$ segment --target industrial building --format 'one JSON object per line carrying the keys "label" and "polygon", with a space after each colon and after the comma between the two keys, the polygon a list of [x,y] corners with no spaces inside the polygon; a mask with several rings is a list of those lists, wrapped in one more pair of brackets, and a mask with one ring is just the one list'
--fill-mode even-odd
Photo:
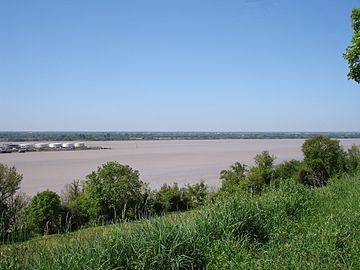
{"label": "industrial building", "polygon": [[57,150],[59,151],[64,150],[62,151],[71,150],[83,150],[88,149],[85,143],[81,142],[73,143],[69,142],[59,143],[58,142],[54,143],[45,143],[41,142],[43,143],[33,143],[11,144],[4,144],[0,146],[0,153],[22,152],[20,153],[22,153],[30,151],[52,151]]}

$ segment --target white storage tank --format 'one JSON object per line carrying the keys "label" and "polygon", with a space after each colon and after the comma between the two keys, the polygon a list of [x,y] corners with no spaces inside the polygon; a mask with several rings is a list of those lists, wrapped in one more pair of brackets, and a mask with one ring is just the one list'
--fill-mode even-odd
{"label": "white storage tank", "polygon": [[54,149],[55,148],[61,148],[62,147],[62,143],[51,143],[50,142],[49,147]]}
{"label": "white storage tank", "polygon": [[19,144],[15,144],[11,143],[12,144],[8,144],[8,147],[13,150],[16,150],[20,148],[20,145]]}
{"label": "white storage tank", "polygon": [[74,148],[74,143],[63,143],[62,146],[63,148],[70,149]]}
{"label": "white storage tank", "polygon": [[24,144],[20,144],[20,148],[23,149],[27,150],[32,149],[34,148],[34,144],[28,143],[22,143]]}
{"label": "white storage tank", "polygon": [[78,142],[74,144],[75,148],[85,148],[85,143],[81,142]]}
{"label": "white storage tank", "polygon": [[45,143],[37,143],[36,145],[35,143],[35,148],[38,149],[44,149],[49,147],[49,144]]}

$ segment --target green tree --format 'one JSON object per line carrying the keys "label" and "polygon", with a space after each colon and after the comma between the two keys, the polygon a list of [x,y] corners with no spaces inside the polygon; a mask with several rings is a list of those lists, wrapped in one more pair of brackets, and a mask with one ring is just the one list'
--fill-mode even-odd
{"label": "green tree", "polygon": [[260,154],[256,155],[254,159],[256,164],[250,169],[247,177],[246,182],[245,188],[250,189],[253,193],[258,194],[263,190],[264,186],[269,185],[274,178],[274,166],[273,164],[276,157],[272,155],[267,151],[264,151]]}
{"label": "green tree", "polygon": [[360,8],[354,8],[352,11],[351,19],[354,32],[351,45],[347,47],[346,51],[343,55],[346,60],[348,61],[349,67],[348,79],[352,79],[358,83],[360,83]]}
{"label": "green tree", "polygon": [[88,210],[90,205],[91,205],[91,200],[86,192],[81,192],[71,199],[66,205],[66,211],[67,209],[65,225],[67,231],[71,231],[79,229],[82,226],[86,224],[90,221],[90,218]]}
{"label": "green tree", "polygon": [[191,185],[189,184],[185,186],[185,195],[188,199],[189,203],[189,208],[195,208],[204,204],[209,194],[208,187],[204,182],[205,181],[200,181],[200,183],[198,183]]}
{"label": "green tree", "polygon": [[88,209],[91,204],[91,200],[90,200],[88,195],[84,191],[83,183],[78,180],[74,180],[74,181],[66,185],[62,191],[61,196],[62,201],[64,205],[65,217],[65,223],[66,231],[72,231],[78,229],[83,225],[89,222],[89,216]]}
{"label": "green tree", "polygon": [[306,140],[302,146],[302,150],[304,155],[304,165],[300,172],[299,178],[302,183],[307,184],[313,186],[323,186],[327,184],[329,178],[340,174],[345,171],[345,153],[343,149],[340,145],[338,140],[334,140],[323,136],[316,136]]}
{"label": "green tree", "polygon": [[106,221],[122,218],[127,218],[132,219],[138,217],[143,206],[145,198],[146,186],[143,182],[139,180],[139,172],[126,165],[119,164],[118,162],[109,162],[104,164],[86,177],[85,186],[85,192],[88,196],[90,201],[89,212],[92,219],[102,218]]}
{"label": "green tree", "polygon": [[179,188],[177,182],[172,185],[164,184],[160,189],[155,195],[155,199],[154,206],[156,212],[161,213],[176,211],[183,211],[189,209],[190,199],[186,195],[185,188]]}
{"label": "green tree", "polygon": [[71,202],[72,201],[84,191],[83,185],[84,184],[79,181],[81,180],[74,180],[69,184],[65,185],[65,186],[61,193],[61,198],[65,205]]}
{"label": "green tree", "polygon": [[246,165],[238,162],[237,162],[232,165],[231,165],[229,170],[222,170],[220,173],[220,178],[222,182],[221,190],[227,192],[232,192],[241,187],[241,184],[245,182],[246,176]]}
{"label": "green tree", "polygon": [[31,200],[27,208],[27,217],[30,225],[36,233],[55,233],[59,231],[61,226],[61,222],[62,208],[60,198],[55,192],[47,190],[42,192],[37,193]]}
{"label": "green tree", "polygon": [[297,160],[292,160],[288,161],[285,161],[275,166],[274,177],[274,178],[284,180],[288,179],[295,178],[297,177],[302,166],[302,162]]}
{"label": "green tree", "polygon": [[354,145],[348,149],[346,157],[346,164],[347,170],[351,173],[360,172],[360,148],[357,146]]}
{"label": "green tree", "polygon": [[0,239],[1,241],[8,237],[12,233],[17,231],[19,226],[24,225],[19,223],[19,216],[26,205],[26,201],[23,195],[18,193],[22,179],[22,175],[17,173],[16,168],[7,166],[0,163]]}

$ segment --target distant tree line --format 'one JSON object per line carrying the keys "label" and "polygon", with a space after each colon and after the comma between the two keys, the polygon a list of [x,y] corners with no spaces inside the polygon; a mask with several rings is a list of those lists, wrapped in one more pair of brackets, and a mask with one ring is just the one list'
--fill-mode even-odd
{"label": "distant tree line", "polygon": [[316,135],[321,135],[336,138],[360,138],[360,132],[333,132],[329,133],[325,132],[321,133],[300,132],[0,132],[0,141],[11,142],[16,141],[20,142],[29,141],[109,141],[132,140],[203,140],[226,139],[279,139],[290,138],[294,139],[299,138],[310,138]]}
{"label": "distant tree line", "polygon": [[56,192],[48,191],[39,192],[31,199],[18,192],[22,177],[14,167],[10,167],[0,164],[0,242],[11,242],[25,240],[33,236],[46,234],[68,232],[76,230],[82,227],[121,221],[141,219],[174,211],[184,211],[198,207],[217,198],[222,195],[228,196],[235,192],[249,192],[255,196],[260,196],[266,190],[269,185],[276,185],[282,181],[295,181],[316,188],[325,186],[331,179],[335,180],[346,174],[360,174],[360,148],[354,145],[346,151],[340,146],[339,141],[322,136],[316,136],[305,141],[302,147],[304,160],[291,160],[275,165],[274,162],[276,158],[266,150],[254,157],[255,164],[251,167],[237,162],[228,169],[220,172],[220,178],[222,182],[220,190],[216,192],[210,192],[204,182],[180,187],[176,184],[170,185],[165,184],[158,190],[150,190],[147,184],[141,181],[139,177],[139,172],[126,165],[115,162],[107,162],[88,175],[84,181],[74,181],[65,187],[60,197]]}

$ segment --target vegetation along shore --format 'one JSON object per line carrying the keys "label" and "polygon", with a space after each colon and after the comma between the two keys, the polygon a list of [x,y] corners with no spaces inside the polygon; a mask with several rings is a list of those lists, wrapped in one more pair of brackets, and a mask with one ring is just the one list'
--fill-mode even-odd
{"label": "vegetation along shore", "polygon": [[106,141],[129,140],[201,140],[224,139],[305,139],[310,138],[316,135],[321,135],[333,138],[360,138],[360,132],[128,132],[124,131],[120,132],[31,132],[2,131],[0,134],[0,141],[6,142],[8,141],[12,142],[41,141]]}
{"label": "vegetation along shore", "polygon": [[358,257],[360,238],[358,221],[360,186],[360,149],[355,145],[346,151],[340,146],[339,141],[322,136],[317,136],[306,140],[302,146],[303,161],[291,160],[274,165],[275,157],[266,150],[255,156],[252,168],[238,162],[220,172],[221,189],[211,193],[203,182],[181,188],[176,185],[165,185],[158,190],[151,190],[139,178],[139,173],[128,166],[113,162],[108,162],[89,174],[83,182],[74,182],[66,188],[60,196],[52,191],[42,191],[29,200],[22,194],[16,193],[22,178],[15,168],[1,165],[1,227],[0,268],[5,269],[163,269],[232,269],[255,268],[359,268],[360,264]]}

